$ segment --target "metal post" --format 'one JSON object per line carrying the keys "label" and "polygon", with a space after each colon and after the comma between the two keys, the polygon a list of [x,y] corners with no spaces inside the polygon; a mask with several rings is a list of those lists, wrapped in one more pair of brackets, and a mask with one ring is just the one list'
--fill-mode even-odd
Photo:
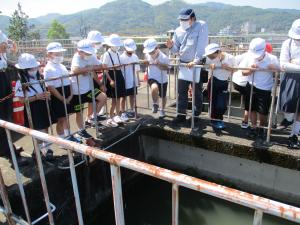
{"label": "metal post", "polygon": [[272,126],[273,116],[274,107],[276,95],[276,88],[278,80],[278,74],[276,71],[275,76],[275,81],[273,85],[272,92],[272,97],[270,113],[269,118],[268,125],[267,136],[267,140],[266,140],[268,144],[270,142],[270,138]]}
{"label": "metal post", "polygon": [[[64,87],[63,79],[61,76],[62,91],[63,96],[64,100],[64,106],[65,114],[67,122],[67,125],[69,132],[68,136],[71,132],[70,131],[70,124],[69,117],[67,109],[66,97]],[[72,88],[71,86],[70,88]]]}
{"label": "metal post", "polygon": [[179,223],[178,219],[179,217],[179,188],[177,184],[172,184],[172,225],[178,225]]}
{"label": "metal post", "polygon": [[114,209],[116,225],[125,225],[124,211],[123,206],[122,187],[121,178],[121,174],[120,167],[110,164],[111,172],[112,185],[113,193]]}
{"label": "metal post", "polygon": [[125,97],[124,95],[125,103],[125,108],[124,111],[125,109],[124,114],[127,109],[128,111],[128,105],[126,93],[126,82],[127,78],[126,69],[126,65],[124,65],[123,68],[124,68],[124,72],[123,76],[124,76],[125,90]]}
{"label": "metal post", "polygon": [[253,225],[262,225],[263,213],[263,211],[258,209],[256,209],[255,212],[254,216]]}
{"label": "metal post", "polygon": [[96,132],[96,137],[98,138],[100,137],[98,128],[97,113],[98,113],[97,110],[97,106],[95,96],[95,88],[93,80],[93,73],[91,73],[89,74],[90,80],[91,89],[92,99],[93,114],[95,126]]}
{"label": "metal post", "polygon": [[147,78],[147,82],[146,80],[147,84],[146,82],[147,90],[147,106],[149,110],[150,108],[150,103],[149,88],[148,82],[149,76],[149,65],[146,66]]}
{"label": "metal post", "polygon": [[[175,96],[174,94],[176,101],[176,113],[177,117],[179,115],[178,110],[178,94],[177,90],[178,86],[178,80],[177,73],[174,71],[175,84],[174,92]],[[178,73],[180,69],[179,65],[178,68],[175,66],[174,66],[174,70],[177,68],[178,69]]]}
{"label": "metal post", "polygon": [[197,68],[193,67],[193,76],[192,91],[192,114],[191,127],[192,131],[195,127],[195,120],[194,122],[195,116],[195,79],[196,69]]}
{"label": "metal post", "polygon": [[10,151],[14,168],[15,170],[16,178],[21,196],[22,202],[24,209],[26,217],[28,223],[31,224],[31,220],[28,207],[25,193],[24,189],[20,172],[16,157],[16,156],[13,145],[11,134],[10,130],[6,129],[5,130],[7,135]]}
{"label": "metal post", "polygon": [[137,119],[137,101],[136,97],[137,95],[136,90],[137,92],[136,77],[135,64],[131,65],[133,66],[133,82],[134,86],[133,84],[134,88],[134,107],[135,119]]}
{"label": "metal post", "polygon": [[233,72],[232,72],[230,77],[229,78],[229,98],[228,102],[229,100],[228,105],[228,122],[230,122],[231,115],[231,111],[232,97],[232,85],[233,87],[232,80]]}
{"label": "metal post", "polygon": [[164,87],[162,86],[164,86],[163,79],[163,72],[161,69],[161,110],[165,110],[163,108],[164,98],[164,94],[163,96],[164,91]]}
{"label": "metal post", "polygon": [[[281,87],[281,83],[282,79],[280,75],[280,83],[278,93],[279,93],[276,104],[275,114],[274,123],[272,123],[276,126],[277,126],[278,116],[279,107],[280,97]],[[276,84],[276,91],[277,89],[277,82]]]}
{"label": "metal post", "polygon": [[[50,131],[53,136],[53,131],[52,122],[50,108],[49,104],[49,100],[50,99],[46,98],[46,102],[48,117],[50,125]],[[45,92],[47,92],[46,88],[45,83],[44,81],[40,81],[38,82],[42,83],[42,85],[44,89]]]}
{"label": "metal post", "polygon": [[5,213],[7,220],[8,224],[11,225],[15,225],[15,224],[12,217],[13,215],[11,208],[11,206],[9,200],[8,195],[3,178],[2,174],[2,170],[0,168],[0,192],[3,204],[5,208]]}
{"label": "metal post", "polygon": [[248,116],[249,119],[247,120],[251,121],[252,127],[253,125],[251,117],[252,103],[253,98],[253,94],[254,80],[255,72],[253,72],[252,78],[252,82],[251,86],[250,95],[249,107]]}
{"label": "metal post", "polygon": [[[79,79],[78,76],[80,75],[76,75],[77,82],[77,86],[79,101],[80,112],[81,120],[84,121],[84,120],[83,117],[83,108],[81,96],[80,91],[79,83]],[[84,123],[80,125],[83,126],[84,130],[85,128],[84,122],[82,122]]]}
{"label": "metal post", "polygon": [[211,76],[210,80],[211,82],[210,93],[210,97],[209,101],[210,99],[209,116],[211,120],[212,118],[212,105],[213,91],[213,80],[214,76],[213,75],[214,71],[212,68],[211,72]]}

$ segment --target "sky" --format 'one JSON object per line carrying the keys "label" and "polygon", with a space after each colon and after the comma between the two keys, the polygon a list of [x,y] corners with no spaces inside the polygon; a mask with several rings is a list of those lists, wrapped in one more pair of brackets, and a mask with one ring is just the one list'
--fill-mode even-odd
{"label": "sky", "polygon": [[[86,9],[95,8],[99,8],[100,6],[112,1],[113,0],[0,0],[0,10],[2,13],[2,15],[6,15],[11,16],[14,11],[17,7],[18,2],[20,2],[22,6],[23,11],[31,18],[33,18],[51,13],[70,14]],[[296,9],[300,9],[300,0],[250,0],[246,1],[236,0],[185,0],[186,2],[191,3],[217,2],[228,4],[237,5],[249,5],[254,7],[263,8],[273,8]],[[165,0],[143,0],[146,2],[157,5],[167,1]]]}

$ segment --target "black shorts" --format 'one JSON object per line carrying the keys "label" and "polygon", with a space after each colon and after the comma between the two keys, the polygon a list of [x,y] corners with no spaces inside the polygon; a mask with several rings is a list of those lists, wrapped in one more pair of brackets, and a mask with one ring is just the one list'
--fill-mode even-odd
{"label": "black shorts", "polygon": [[[50,126],[49,113],[47,108],[47,104],[45,100],[35,100],[37,101],[30,102],[30,106],[31,116],[33,124],[33,129],[37,130],[41,130],[46,129]],[[25,125],[26,127],[30,127],[29,124],[28,115],[26,109],[24,108]],[[51,114],[50,117],[52,120],[51,122],[53,123],[57,122],[52,119],[52,118]]]}
{"label": "black shorts", "polygon": [[[253,91],[252,104],[251,111],[254,111],[259,113],[263,115],[268,115],[271,102],[271,91],[262,90],[255,87],[253,87]],[[251,89],[251,85],[248,83],[246,87],[248,92],[247,97],[244,101],[248,101],[250,105],[250,97]]]}
{"label": "black shorts", "polygon": [[[57,119],[61,118],[66,117],[66,115],[64,103],[53,95],[51,95],[51,105],[52,113],[53,117]],[[56,88],[56,89],[63,97],[63,91],[62,91],[64,88],[65,98],[67,98],[69,97],[71,93],[71,88],[69,84],[68,86],[60,87]],[[71,111],[72,113],[72,106],[71,104],[67,104],[66,107],[67,107],[67,111],[68,115]]]}
{"label": "black shorts", "polygon": [[108,72],[110,76],[111,79],[115,81],[115,87],[111,87],[109,80],[106,77],[106,84],[107,92],[106,90],[107,97],[114,98],[118,98],[125,97],[126,92],[125,85],[125,81],[121,70],[115,70],[115,73],[113,70],[109,70]]}
{"label": "black shorts", "polygon": [[[92,103],[93,101],[92,95],[93,97],[93,95],[91,90],[86,93],[81,95],[74,95],[72,99],[70,105],[71,103],[72,108],[72,112],[80,112],[84,107],[84,103]],[[95,97],[96,98],[101,92],[97,87],[94,91]],[[81,101],[81,106],[80,103],[80,99]]]}
{"label": "black shorts", "polygon": [[234,89],[238,91],[242,96],[243,94],[244,102],[244,108],[245,110],[249,110],[249,101],[246,101],[246,99],[249,99],[248,95],[247,97],[248,93],[246,86],[241,86],[235,83],[233,83]]}
{"label": "black shorts", "polygon": [[159,97],[162,97],[162,92],[161,94],[162,90],[161,90],[163,87],[163,97],[166,97],[167,89],[168,85],[167,81],[165,84],[164,82],[162,86],[161,87],[161,82],[160,84],[157,80],[153,79],[149,79],[148,82],[149,86],[151,87],[153,83],[157,84],[157,85],[159,89]]}
{"label": "black shorts", "polygon": [[[134,96],[134,88],[129,88],[131,89],[126,89],[126,96]],[[137,91],[137,86],[135,89],[135,94],[139,93]]]}

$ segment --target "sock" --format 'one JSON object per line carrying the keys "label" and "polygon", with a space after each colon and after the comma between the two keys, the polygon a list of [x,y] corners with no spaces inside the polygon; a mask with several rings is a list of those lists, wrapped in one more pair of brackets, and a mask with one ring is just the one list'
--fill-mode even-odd
{"label": "sock", "polygon": [[296,135],[297,136],[298,136],[300,129],[300,122],[299,121],[295,121],[293,124],[293,126],[292,131],[290,136]]}
{"label": "sock", "polygon": [[70,131],[68,129],[64,129],[64,134],[65,136],[69,136],[70,135]]}
{"label": "sock", "polygon": [[290,122],[293,121],[294,117],[294,113],[284,113],[284,118],[288,121]]}

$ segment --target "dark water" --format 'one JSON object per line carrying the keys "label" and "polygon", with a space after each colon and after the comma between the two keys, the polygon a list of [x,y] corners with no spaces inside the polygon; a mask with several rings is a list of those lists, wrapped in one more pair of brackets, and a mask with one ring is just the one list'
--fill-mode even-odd
{"label": "dark water", "polygon": [[[130,186],[124,194],[125,214],[126,225],[171,225],[171,207],[171,184],[147,176],[143,176],[138,179],[138,182]],[[179,203],[179,225],[252,225],[254,212],[253,210],[206,195],[187,189],[181,187],[179,194],[180,198]],[[113,216],[112,205],[106,207],[105,213],[102,212],[94,225],[98,224],[109,225],[115,224]],[[263,221],[263,225],[290,225],[297,224],[264,214]]]}

